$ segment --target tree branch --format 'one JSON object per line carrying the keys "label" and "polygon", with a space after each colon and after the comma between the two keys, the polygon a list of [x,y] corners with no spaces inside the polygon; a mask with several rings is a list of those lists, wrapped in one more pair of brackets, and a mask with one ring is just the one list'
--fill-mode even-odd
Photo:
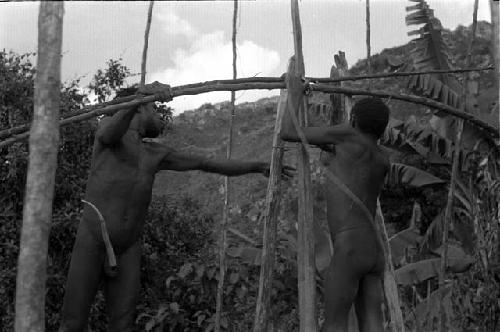
{"label": "tree branch", "polygon": [[[365,95],[386,98],[396,99],[416,104],[424,105],[457,117],[469,122],[481,129],[489,136],[494,139],[498,139],[500,137],[498,128],[491,125],[470,114],[463,112],[458,109],[431,99],[423,97],[382,91],[371,91],[332,86],[325,84],[311,84],[312,91],[319,91],[327,93],[337,93],[351,95]],[[207,82],[174,87],[172,89],[172,97],[178,97],[184,95],[195,95],[208,92],[217,91],[233,91],[259,89],[265,89],[269,90],[285,88],[285,84],[281,78],[269,78],[260,82],[261,78],[257,78],[229,80],[211,81]],[[154,96],[139,97],[131,96],[120,100],[129,100],[121,103],[110,103],[106,106],[101,108],[93,108],[88,111],[84,111],[74,116],[66,118],[60,121],[60,126],[65,126],[72,123],[87,120],[102,114],[106,114],[110,115],[125,107],[134,107],[145,103],[152,102],[158,99]],[[25,131],[18,131],[12,128],[4,131],[0,132],[0,138],[9,138],[0,142],[0,148],[5,147],[27,138],[30,134]],[[332,82],[343,80],[327,78]],[[16,133],[15,135],[4,133],[8,131]]]}

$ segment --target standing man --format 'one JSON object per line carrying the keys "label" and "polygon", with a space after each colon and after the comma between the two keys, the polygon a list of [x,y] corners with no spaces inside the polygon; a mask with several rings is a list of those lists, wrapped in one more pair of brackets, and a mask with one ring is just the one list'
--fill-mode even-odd
{"label": "standing man", "polygon": [[[82,220],[79,225],[74,246],[65,290],[60,331],[86,331],[89,312],[100,282],[104,281],[104,291],[109,322],[108,331],[124,332],[133,330],[135,309],[138,298],[140,285],[140,260],[144,220],[151,198],[155,174],[161,170],[187,171],[198,170],[230,176],[235,176],[251,173],[269,174],[269,164],[264,162],[249,162],[222,159],[218,160],[187,154],[167,146],[164,141],[157,138],[163,128],[164,124],[159,115],[155,113],[154,103],[148,103],[137,107],[122,109],[110,117],[103,118],[99,123],[95,139],[92,161],[86,191],[85,200],[95,205],[103,216],[112,246],[116,255],[118,270],[114,276],[109,273],[109,266],[99,218],[96,212],[88,206],[84,208]],[[161,101],[171,101],[170,86],[156,82],[139,89],[140,94],[157,94]],[[283,167],[283,176],[289,176],[291,168]]]}
{"label": "standing man", "polygon": [[[360,332],[384,331],[381,307],[383,298],[382,285],[384,266],[384,253],[375,226],[367,217],[360,206],[335,185],[331,183],[326,186],[327,217],[334,248],[334,252],[330,265],[329,272],[325,280],[325,314],[326,318],[323,328],[323,332],[348,332],[348,316],[351,306],[355,305]],[[333,146],[333,153],[329,148],[327,158],[323,158],[322,162],[329,172],[337,176],[362,202],[374,217],[376,212],[377,200],[389,168],[389,160],[379,147],[378,142],[388,123],[389,109],[379,98],[365,98],[358,101],[352,109],[350,123],[324,127],[306,127],[302,129],[308,142],[323,149]],[[282,128],[281,137],[284,141],[300,142],[289,113],[285,112]],[[299,77],[287,77],[289,91],[304,91],[304,85]],[[292,100],[288,107],[298,105],[300,94],[291,95]],[[287,110],[297,115],[297,109]]]}

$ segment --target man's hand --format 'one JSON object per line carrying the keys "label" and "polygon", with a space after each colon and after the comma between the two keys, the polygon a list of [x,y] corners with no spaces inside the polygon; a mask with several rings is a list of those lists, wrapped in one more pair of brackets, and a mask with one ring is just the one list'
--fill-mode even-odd
{"label": "man's hand", "polygon": [[[283,165],[281,171],[281,175],[283,180],[288,180],[292,178],[294,176],[295,168],[287,165]],[[261,167],[263,167],[261,171],[264,176],[269,177],[270,173],[270,164],[265,162],[263,162]]]}
{"label": "man's hand", "polygon": [[139,88],[138,90],[138,94],[145,95],[155,95],[158,97],[158,101],[163,102],[167,102],[172,100],[172,93],[171,88],[168,84],[163,84],[157,81],[153,82],[154,83],[144,85],[144,86]]}
{"label": "man's hand", "polygon": [[147,138],[143,138],[142,141],[144,143],[149,143],[163,145],[167,145],[167,142],[165,138],[159,137],[152,138],[146,137]]}

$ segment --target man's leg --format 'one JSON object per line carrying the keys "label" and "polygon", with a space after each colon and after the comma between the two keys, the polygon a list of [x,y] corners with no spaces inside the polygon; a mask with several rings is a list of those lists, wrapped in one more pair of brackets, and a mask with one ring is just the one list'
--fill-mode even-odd
{"label": "man's leg", "polygon": [[108,316],[109,316],[109,324],[108,331],[117,332],[125,332],[134,330],[134,320],[136,304],[139,298],[140,282],[140,268],[141,246],[141,239],[117,258],[119,270],[117,277],[105,277],[105,293]]}
{"label": "man's leg", "polygon": [[383,323],[383,317],[381,307],[383,299],[382,296],[382,275],[379,273],[369,273],[361,281],[359,291],[356,299],[355,306],[358,319],[358,323],[360,332],[366,332],[376,331],[384,332]]}
{"label": "man's leg", "polygon": [[353,262],[349,262],[349,256],[336,249],[329,268],[328,274],[325,279],[325,321],[322,330],[324,332],[347,332],[348,328],[348,324],[349,312],[357,293],[359,280],[358,273],[351,268]]}
{"label": "man's leg", "polygon": [[85,226],[80,225],[76,238],[73,250],[65,289],[61,318],[60,332],[84,331],[87,329],[89,310],[96,294],[101,276],[104,259],[104,252],[94,237],[86,230]]}

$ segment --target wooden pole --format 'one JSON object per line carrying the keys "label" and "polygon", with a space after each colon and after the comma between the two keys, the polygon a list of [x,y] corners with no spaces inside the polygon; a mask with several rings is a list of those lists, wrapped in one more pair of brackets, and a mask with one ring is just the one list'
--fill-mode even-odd
{"label": "wooden pole", "polygon": [[[311,91],[319,91],[327,93],[336,93],[350,95],[360,95],[373,96],[383,98],[389,98],[426,106],[441,111],[469,122],[485,133],[490,138],[497,139],[500,137],[498,129],[494,126],[481,120],[473,115],[453,107],[428,98],[413,95],[399,94],[383,91],[371,91],[332,86],[325,84],[310,84]],[[257,89],[265,89],[269,90],[278,89],[282,89],[286,87],[285,82],[268,83],[270,82],[260,83],[255,81],[253,82],[241,83],[237,80],[226,80],[225,83],[209,83],[192,87],[180,86],[172,88],[172,96],[173,98],[185,95],[195,95],[215,91],[233,91]],[[101,108],[93,109],[71,117],[60,120],[60,126],[64,126],[74,123],[91,119],[102,114],[113,114],[119,110],[126,107],[132,107],[158,100],[157,96],[152,95],[144,97],[131,97],[129,101],[117,104],[111,104]],[[6,136],[9,137],[0,142],[0,148],[5,147],[25,139],[30,135],[25,131],[18,134]]]}
{"label": "wooden pole", "polygon": [[[217,293],[216,304],[215,331],[219,332],[221,329],[221,318],[223,307],[223,299],[225,275],[227,270],[226,261],[227,233],[227,226],[229,222],[230,206],[230,184],[229,177],[226,176],[224,180],[225,187],[225,191],[223,212],[223,216],[220,227],[219,248],[219,276]],[[237,70],[236,61],[237,59],[236,44],[237,24],[238,0],[234,0],[233,17],[232,26],[233,30],[232,37],[232,46],[233,60],[232,64],[233,72],[233,81],[237,76]],[[231,100],[229,126],[229,134],[227,146],[226,156],[227,160],[231,158],[234,132],[235,100],[235,91],[231,91]]]}
{"label": "wooden pole", "polygon": [[38,47],[37,74],[35,79],[34,102],[34,115],[29,142],[29,158],[20,245],[16,286],[16,301],[15,332],[41,332],[45,330],[45,289],[47,262],[48,240],[52,216],[52,206],[59,139],[58,117],[59,118],[61,57],[64,6],[63,2],[41,2],[39,11],[38,24]]}
{"label": "wooden pole", "polygon": [[144,38],[144,44],[142,57],[141,70],[141,75],[140,86],[143,87],[145,83],[146,71],[147,54],[148,46],[149,35],[152,17],[152,12],[154,3],[155,2],[151,0],[149,4],[148,14],[147,19],[146,28]]}
{"label": "wooden pole", "polygon": [[381,208],[379,200],[377,198],[377,216],[375,219],[377,230],[380,235],[385,258],[385,262],[383,282],[384,293],[390,317],[390,321],[391,331],[396,332],[404,332],[405,328],[398,291],[397,284],[395,280],[395,276],[394,267],[392,261],[392,256],[390,248],[388,235],[386,230],[384,217]]}
{"label": "wooden pole", "polygon": [[[445,278],[448,254],[448,240],[449,226],[453,213],[453,204],[455,193],[456,182],[459,175],[459,170],[461,143],[464,124],[464,120],[458,119],[456,126],[456,136],[455,140],[450,185],[447,198],[447,203],[445,211],[442,242],[443,248],[443,252],[441,257],[439,279],[438,277],[440,294],[439,311],[439,331],[444,332],[446,328],[445,312],[443,302],[443,298],[445,294]],[[470,65],[472,54],[472,47],[474,42],[477,24],[478,0],[475,0],[474,4],[472,32],[467,51],[466,60],[466,67]],[[461,110],[465,112],[465,108],[467,97],[467,91],[468,75],[466,74],[464,78],[462,89],[462,95]]]}
{"label": "wooden pole", "polygon": [[498,1],[490,0],[491,24],[492,24],[491,41],[491,53],[494,60],[496,77],[495,81],[496,91],[499,91],[500,67],[500,32],[499,27],[500,23],[499,6],[500,6]]}
{"label": "wooden pole", "polygon": [[[308,80],[315,83],[335,83],[343,81],[351,81],[369,79],[374,79],[390,77],[402,77],[428,74],[473,72],[491,70],[496,68],[492,66],[487,67],[463,69],[443,70],[437,70],[414,72],[385,73],[360,76],[348,76],[340,78],[333,77],[323,78],[307,77]],[[283,84],[278,87],[273,87],[269,88],[265,87],[255,87],[255,89],[282,89],[285,85],[282,77],[251,77],[247,78],[242,78],[234,80],[215,80],[190,84],[176,87],[174,88],[181,91],[184,89],[196,88],[214,85],[225,84],[256,83],[274,83]],[[68,118],[89,112],[100,108],[132,101],[137,97],[134,96],[125,96],[127,97],[117,98],[113,100],[94,105],[87,106],[80,109],[62,115],[62,119]],[[29,125],[25,124],[10,128],[0,130],[0,139],[8,138],[14,135],[22,133],[29,130]],[[212,90],[216,92],[221,90]]]}
{"label": "wooden pole", "polygon": [[[345,52],[339,51],[337,55],[334,56],[335,63],[337,67],[339,77],[342,78],[348,75],[348,65],[347,61],[345,57]],[[341,99],[342,111],[343,118],[342,119],[343,122],[349,122],[352,105],[352,94],[345,94],[347,95],[342,95]],[[344,87],[345,84],[341,82],[339,86]]]}
{"label": "wooden pole", "polygon": [[371,74],[371,55],[370,34],[370,4],[369,0],[366,0],[366,37],[367,57],[367,74]]}
{"label": "wooden pole", "polygon": [[[332,110],[331,114],[329,118],[329,125],[334,125],[339,124],[343,121],[344,115],[342,103],[343,95],[339,94],[330,94],[330,98]],[[340,74],[340,70],[333,64],[330,71],[330,78],[336,79],[341,77]],[[334,86],[340,87],[341,82],[337,82],[332,84],[336,85]]]}
{"label": "wooden pole", "polygon": [[[280,95],[280,100],[277,109],[277,114],[273,137],[273,145],[270,168],[270,173],[266,197],[266,203],[264,219],[263,242],[258,294],[257,299],[253,331],[256,332],[268,332],[268,319],[270,311],[270,304],[276,247],[277,227],[277,220],[279,213],[279,207],[281,196],[281,170],[284,152],[283,147],[283,142],[280,138],[282,119],[286,108],[287,96],[286,90],[281,90]],[[292,67],[289,65],[289,72]]]}
{"label": "wooden pole", "polygon": [[[298,331],[305,332],[315,332],[317,329],[316,306],[316,278],[314,247],[312,198],[311,195],[311,183],[309,157],[307,150],[307,146],[300,144],[298,150],[297,160],[298,180],[298,238],[297,243],[299,306],[300,327]],[[298,0],[291,0],[291,11],[294,41],[295,59],[295,68],[294,75],[298,77],[305,77],[304,61],[302,50],[302,41],[300,17],[299,13]],[[306,101],[300,98],[299,105],[299,124],[307,127],[304,103]]]}

